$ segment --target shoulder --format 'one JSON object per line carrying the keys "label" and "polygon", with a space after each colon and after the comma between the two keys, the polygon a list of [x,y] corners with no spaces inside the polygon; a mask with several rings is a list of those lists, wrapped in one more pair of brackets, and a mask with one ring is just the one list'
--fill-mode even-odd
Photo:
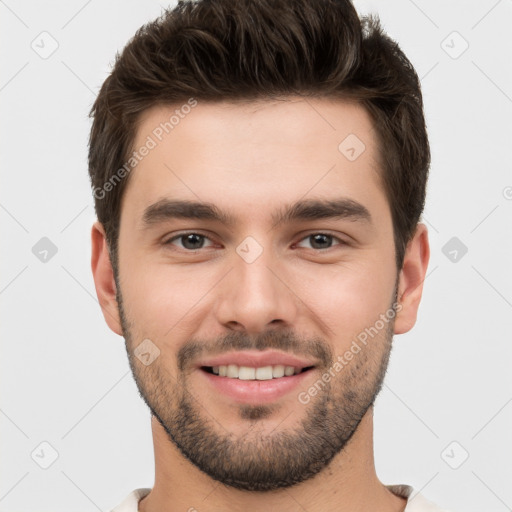
{"label": "shoulder", "polygon": [[427,499],[419,492],[415,492],[412,486],[403,484],[398,485],[387,485],[386,487],[395,494],[402,497],[407,498],[407,505],[404,512],[451,512],[441,508]]}
{"label": "shoulder", "polygon": [[138,505],[139,501],[149,493],[151,489],[149,488],[140,488],[133,491],[117,506],[110,512],[138,512]]}

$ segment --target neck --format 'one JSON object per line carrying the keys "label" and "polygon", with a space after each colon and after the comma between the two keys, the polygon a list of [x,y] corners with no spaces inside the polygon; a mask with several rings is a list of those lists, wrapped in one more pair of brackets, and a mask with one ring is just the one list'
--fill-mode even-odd
{"label": "neck", "polygon": [[404,512],[406,500],[391,493],[378,479],[375,471],[373,449],[373,411],[371,407],[362,420],[352,438],[343,451],[336,456],[326,468],[313,478],[291,487],[269,492],[248,492],[225,486],[206,475],[186,459],[169,439],[166,432],[156,419],[152,416],[152,427],[155,455],[155,484],[152,490],[139,504],[139,512],[156,512],[162,510],[171,512],[181,510],[208,512],[231,510],[235,512],[250,510],[256,512],[274,510],[285,512],[296,511],[298,507],[309,512],[331,511],[346,512],[360,512],[370,510],[378,510],[382,512]]}

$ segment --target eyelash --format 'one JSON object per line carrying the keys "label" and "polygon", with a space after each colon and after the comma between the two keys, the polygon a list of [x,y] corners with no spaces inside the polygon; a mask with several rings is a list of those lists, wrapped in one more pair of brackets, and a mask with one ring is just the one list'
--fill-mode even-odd
{"label": "eyelash", "polygon": [[[316,235],[324,235],[330,237],[339,243],[325,249],[316,249],[312,248],[313,251],[325,252],[332,248],[336,246],[348,245],[348,243],[336,236],[329,233],[321,232],[314,232],[305,236],[299,240],[299,243],[306,239],[307,239]],[[174,236],[168,240],[163,243],[163,245],[172,245],[173,241],[180,239],[189,235],[197,235],[212,242],[213,242],[209,237],[203,234],[193,231],[188,232],[184,232]],[[194,253],[205,248],[203,247],[195,250],[182,248],[185,252]]]}

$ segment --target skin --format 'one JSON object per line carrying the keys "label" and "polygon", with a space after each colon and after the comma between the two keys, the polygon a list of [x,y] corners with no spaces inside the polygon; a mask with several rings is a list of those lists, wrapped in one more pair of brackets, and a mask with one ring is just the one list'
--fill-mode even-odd
{"label": "skin", "polygon": [[[403,511],[407,501],[394,495],[379,481],[375,471],[373,451],[373,401],[387,364],[393,334],[402,334],[414,327],[429,259],[427,227],[420,223],[407,247],[402,269],[397,273],[391,214],[380,177],[377,142],[369,114],[357,104],[325,99],[289,99],[244,103],[200,103],[134,168],[122,200],[119,242],[119,276],[114,276],[102,225],[97,221],[92,228],[92,267],[97,294],[107,325],[125,339],[132,369],[143,398],[161,417],[151,416],[155,455],[155,486],[139,505],[140,511],[175,510],[297,511],[301,506],[308,511]],[[190,359],[181,371],[178,364],[178,351],[192,341],[202,341],[206,354],[229,334],[235,340],[267,342],[270,330],[279,349],[279,333],[293,333],[295,340],[316,340],[332,360],[348,351],[353,340],[391,307],[396,291],[400,306],[395,318],[334,377],[329,385],[306,405],[297,400],[297,392],[307,390],[330,368],[327,360],[308,374],[299,389],[248,415],[245,407],[210,389]],[[184,456],[167,431],[175,427],[181,398],[190,400],[204,436],[232,439],[239,453],[260,463],[272,454],[285,453],[291,465],[298,452],[271,450],[270,442],[285,432],[305,435],[300,426],[325,404],[325,437],[342,430],[351,415],[359,423],[332,458],[315,473],[294,485],[264,490],[245,490],[220,483]],[[270,214],[300,199],[332,199],[346,197],[364,205],[371,214],[371,224],[346,218],[300,221],[274,226]],[[141,218],[146,207],[165,197],[208,202],[233,215],[236,221],[231,227],[212,220],[172,219],[144,228]],[[156,127],[171,116],[177,105],[150,108],[141,118],[134,146],[139,148]],[[337,147],[352,132],[365,144],[365,152],[350,162]],[[161,352],[152,364],[145,367],[133,354],[143,339],[151,339]],[[254,238],[264,250],[256,260],[248,264],[235,250],[248,235]],[[208,236],[204,248],[187,252],[182,238],[164,244],[185,230]],[[338,238],[318,250],[308,236],[322,232]],[[349,408],[351,392],[360,398],[361,407]],[[244,463],[234,453],[229,463]],[[303,355],[299,341],[292,352]]]}

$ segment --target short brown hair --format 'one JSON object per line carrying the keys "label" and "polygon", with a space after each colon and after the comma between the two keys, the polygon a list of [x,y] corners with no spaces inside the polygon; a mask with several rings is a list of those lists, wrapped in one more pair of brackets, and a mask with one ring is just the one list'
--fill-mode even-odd
{"label": "short brown hair", "polygon": [[407,244],[413,235],[424,207],[430,155],[419,79],[412,65],[396,43],[383,32],[378,16],[370,15],[359,18],[350,0],[212,0],[180,1],[174,9],[165,11],[159,18],[141,27],[116,59],[112,72],[104,82],[90,113],[93,120],[89,143],[89,171],[98,219],[104,227],[113,265],[116,271],[121,198],[130,175],[110,187],[106,195],[103,188],[129,159],[136,133],[138,119],[143,111],[158,104],[174,104],[192,99],[209,101],[258,100],[289,96],[349,99],[356,100],[367,109],[375,124],[383,182],[392,215],[397,268],[401,269]]}

